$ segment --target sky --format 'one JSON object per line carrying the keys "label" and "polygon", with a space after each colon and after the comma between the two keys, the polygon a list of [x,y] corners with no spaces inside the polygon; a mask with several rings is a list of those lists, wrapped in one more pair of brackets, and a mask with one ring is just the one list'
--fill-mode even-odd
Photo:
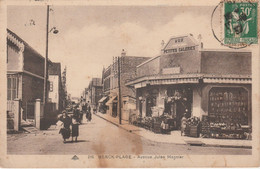
{"label": "sky", "polygon": [[[196,6],[192,7],[182,6],[174,7],[176,6],[50,6],[50,12],[49,29],[56,27],[59,32],[58,34],[49,33],[49,58],[54,62],[61,62],[62,68],[67,67],[67,88],[69,93],[73,96],[79,96],[88,84],[92,77],[101,77],[103,68],[111,64],[114,56],[119,56],[124,48],[129,56],[136,56],[153,57],[159,54],[162,40],[167,42],[171,36],[183,35],[192,33],[196,39],[200,33],[202,36],[202,40],[204,44],[204,48],[221,48],[220,44],[213,37],[211,29],[211,14],[216,6]],[[45,56],[46,44],[46,34],[47,6],[8,6],[7,11],[7,27],[23,39],[39,53]],[[219,22],[214,21],[213,27],[219,32]],[[30,25],[30,19],[34,20],[35,25]]]}

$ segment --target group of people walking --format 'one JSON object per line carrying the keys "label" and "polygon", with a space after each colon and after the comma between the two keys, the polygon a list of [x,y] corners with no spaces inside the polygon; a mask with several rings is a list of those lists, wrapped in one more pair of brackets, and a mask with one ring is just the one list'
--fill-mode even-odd
{"label": "group of people walking", "polygon": [[91,108],[89,104],[84,103],[82,104],[73,106],[72,113],[74,113],[70,116],[68,115],[68,111],[66,110],[65,109],[62,113],[62,115],[58,116],[58,120],[57,125],[61,126],[61,128],[59,132],[62,135],[64,144],[65,143],[67,138],[68,140],[71,136],[71,141],[73,142],[75,137],[75,142],[79,141],[77,139],[79,135],[79,125],[82,124],[83,116],[85,114],[86,114],[86,118],[88,122],[92,120]]}

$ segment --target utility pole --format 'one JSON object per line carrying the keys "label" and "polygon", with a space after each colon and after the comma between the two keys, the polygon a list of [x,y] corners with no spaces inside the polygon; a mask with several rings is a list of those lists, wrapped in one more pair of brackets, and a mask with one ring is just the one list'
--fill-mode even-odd
{"label": "utility pole", "polygon": [[48,83],[47,84],[48,80],[48,43],[49,27],[49,5],[47,5],[47,17],[46,32],[46,54],[45,58],[44,73],[44,90],[43,101],[44,105],[47,103],[48,97],[47,91]]}
{"label": "utility pole", "polygon": [[121,92],[120,77],[121,76],[120,73],[121,75],[120,70],[120,57],[118,57],[118,87],[119,91],[118,89],[119,93],[118,95],[120,96],[118,96],[119,110],[119,124],[121,124],[121,119],[122,115],[121,108]]}

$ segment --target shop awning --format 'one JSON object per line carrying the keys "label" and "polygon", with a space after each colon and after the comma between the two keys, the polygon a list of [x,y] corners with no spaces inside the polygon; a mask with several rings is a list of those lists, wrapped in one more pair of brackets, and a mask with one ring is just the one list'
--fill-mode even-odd
{"label": "shop awning", "polygon": [[161,85],[174,84],[195,83],[199,83],[199,80],[202,79],[204,83],[234,83],[245,84],[249,84],[253,81],[250,75],[243,75],[245,76],[239,75],[221,75],[201,74],[197,73],[199,74],[187,74],[167,75],[158,75],[143,77],[137,78],[126,83],[127,86],[131,86],[137,88],[145,87],[149,84],[150,85]]}
{"label": "shop awning", "polygon": [[118,96],[112,96],[106,103],[107,106],[109,106],[109,104],[112,104],[116,98]]}
{"label": "shop awning", "polygon": [[97,102],[100,103],[104,102],[107,98],[107,95],[106,97],[103,97]]}

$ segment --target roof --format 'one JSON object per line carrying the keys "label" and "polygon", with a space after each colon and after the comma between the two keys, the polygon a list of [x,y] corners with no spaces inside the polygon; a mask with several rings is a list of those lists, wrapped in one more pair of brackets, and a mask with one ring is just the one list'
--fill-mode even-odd
{"label": "roof", "polygon": [[[34,56],[37,56],[41,58],[41,59],[45,59],[45,57],[44,57],[38,52],[33,48],[25,41],[20,37],[12,31],[11,30],[7,28],[7,39],[11,41],[13,43],[23,52],[25,48],[27,48],[34,52],[36,55]],[[48,60],[50,62],[51,62],[49,58]]]}
{"label": "roof", "polygon": [[139,67],[157,58],[161,56],[162,55],[158,55],[158,56],[153,57],[149,59],[138,65],[135,67]]}
{"label": "roof", "polygon": [[58,62],[55,63],[54,61],[53,63],[49,64],[48,71],[49,75],[60,75],[61,73],[61,64]]}
{"label": "roof", "polygon": [[164,47],[163,50],[167,50],[165,49],[169,48],[169,45],[171,46],[173,45],[170,45],[173,41],[173,39],[180,38],[188,37],[191,41],[192,42],[194,42],[192,43],[197,45],[198,43],[196,39],[194,38],[192,34],[186,34],[188,35],[174,36],[170,37],[170,38]]}

